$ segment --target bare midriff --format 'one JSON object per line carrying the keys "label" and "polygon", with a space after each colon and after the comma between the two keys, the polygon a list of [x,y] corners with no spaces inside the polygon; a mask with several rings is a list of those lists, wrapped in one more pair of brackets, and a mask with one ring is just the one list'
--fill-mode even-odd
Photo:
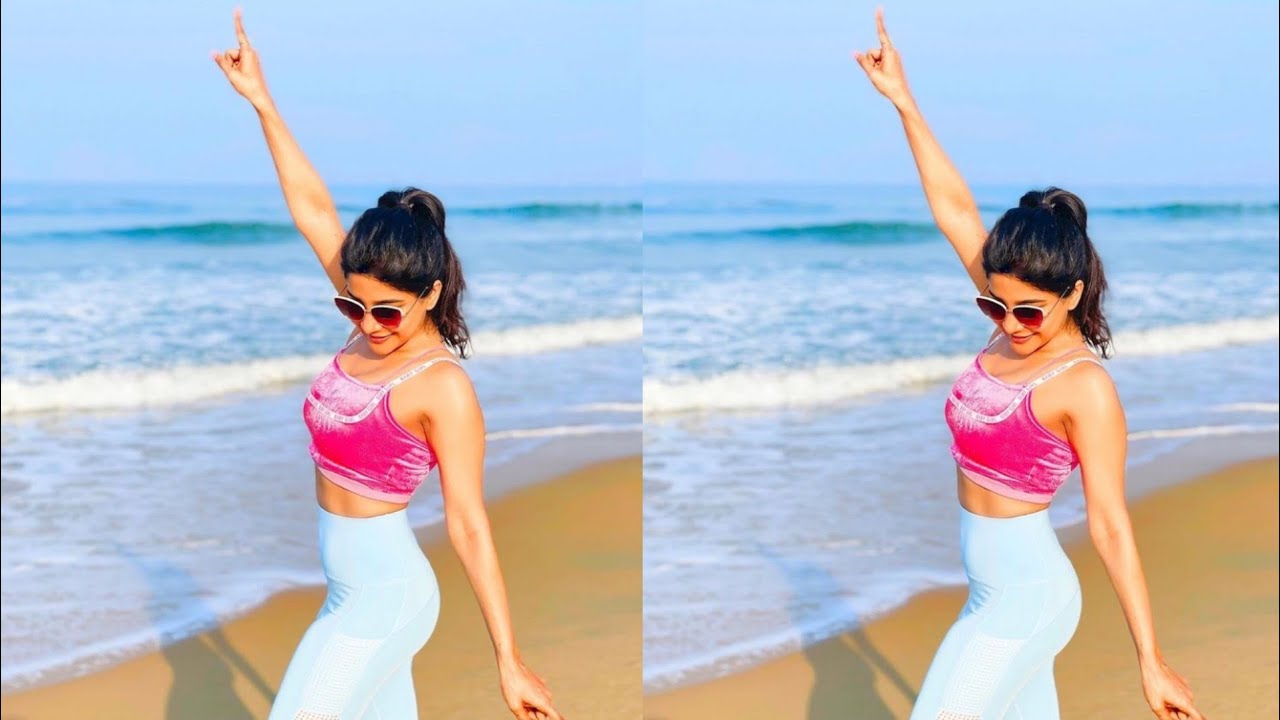
{"label": "bare midriff", "polygon": [[316,496],[319,506],[328,512],[337,515],[356,518],[367,518],[392,513],[407,507],[407,503],[394,503],[361,496],[344,488],[325,478],[317,469],[315,473]]}
{"label": "bare midriff", "polygon": [[957,468],[957,492],[960,505],[966,510],[977,515],[995,518],[1009,518],[1030,514],[1047,508],[1049,503],[1035,503],[1006,497],[981,486],[969,479]]}

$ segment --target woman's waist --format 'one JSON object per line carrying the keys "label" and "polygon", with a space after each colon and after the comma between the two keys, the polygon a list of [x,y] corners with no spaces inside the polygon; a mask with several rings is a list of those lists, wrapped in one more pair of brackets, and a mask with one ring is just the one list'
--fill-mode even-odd
{"label": "woman's waist", "polygon": [[341,477],[317,467],[315,473],[315,487],[317,504],[324,510],[335,515],[356,519],[369,518],[390,514],[407,508],[408,500],[399,499],[404,494],[376,493],[363,483]]}
{"label": "woman's waist", "polygon": [[967,575],[994,584],[1005,584],[1060,579],[1066,576],[1074,577],[1074,571],[1052,525],[1047,507],[1034,512],[1008,517],[992,517],[975,513],[959,506],[962,556]]}
{"label": "woman's waist", "polygon": [[406,509],[369,517],[352,517],[336,514],[317,505],[319,544],[322,565],[327,576],[354,585],[387,582],[424,575],[434,575],[431,567],[408,520]]}
{"label": "woman's waist", "polygon": [[956,471],[957,497],[962,508],[976,515],[997,519],[1018,517],[1032,514],[1049,508],[1049,500],[1044,493],[1030,494],[1023,492],[1016,492],[1013,486],[983,477],[975,477],[973,472],[957,465]]}

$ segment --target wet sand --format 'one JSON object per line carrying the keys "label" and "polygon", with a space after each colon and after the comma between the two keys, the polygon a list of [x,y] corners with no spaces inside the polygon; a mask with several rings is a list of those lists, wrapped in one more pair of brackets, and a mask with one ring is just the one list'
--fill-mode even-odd
{"label": "wet sand", "polygon": [[[635,456],[593,464],[538,484],[514,489],[489,503],[489,514],[508,590],[516,635],[525,663],[547,679],[559,709],[571,720],[590,718],[633,718],[641,716],[641,459]],[[265,718],[293,650],[323,601],[324,587],[283,592],[248,614],[208,632],[88,676],[3,697],[2,720],[73,718],[179,720]],[[416,656],[413,669],[421,717],[436,718],[510,718],[500,695],[491,643],[462,566],[439,528],[419,534],[438,576],[443,599],[440,620],[427,646]]]}
{"label": "wet sand", "polygon": [[[1236,464],[1133,501],[1131,513],[1150,589],[1157,632],[1167,662],[1190,680],[1200,709],[1210,718],[1274,718],[1280,710],[1278,594],[1278,524],[1277,457]],[[919,595],[901,608],[858,629],[730,676],[645,697],[644,717],[650,720],[752,719],[906,718],[936,647],[966,600],[965,588],[947,588]],[[1077,525],[1060,532],[1084,590],[1083,620],[1069,646],[1058,658],[1056,672],[1063,718],[1153,718],[1144,702],[1132,643],[1108,578],[1082,527]]]}

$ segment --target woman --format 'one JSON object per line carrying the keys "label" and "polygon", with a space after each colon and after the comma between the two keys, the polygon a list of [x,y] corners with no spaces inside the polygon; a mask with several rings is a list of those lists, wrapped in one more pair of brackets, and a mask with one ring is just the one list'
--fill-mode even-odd
{"label": "woman", "polygon": [[920,720],[1059,717],[1052,663],[1075,631],[1081,609],[1078,580],[1050,525],[1047,508],[1055,492],[1078,465],[1081,469],[1091,538],[1108,571],[1136,646],[1144,693],[1150,709],[1160,718],[1201,718],[1185,680],[1164,663],[1154,632],[1149,600],[1124,498],[1126,423],[1114,385],[1093,351],[1107,357],[1111,336],[1101,308],[1106,282],[1102,265],[1087,234],[1085,205],[1074,194],[1054,188],[1027,193],[986,232],[970,191],[929,130],[910,94],[900,61],[877,12],[880,47],[854,56],[876,89],[893,103],[900,115],[934,219],[959,256],[979,293],[976,304],[998,325],[989,344],[958,378],[946,403],[945,415],[953,434],[961,519],[962,552],[970,587],[969,600],[939,648],[923,684],[911,717]]}
{"label": "woman", "polygon": [[561,718],[542,679],[523,664],[512,633],[505,588],[482,501],[484,422],[472,385],[451,350],[464,357],[469,335],[458,306],[464,286],[460,264],[445,234],[445,210],[435,195],[416,189],[387,192],[344,233],[331,196],[282,121],[267,90],[256,52],[247,40],[238,10],[234,16],[238,47],[212,56],[232,85],[257,111],[292,217],[334,284],[338,309],[356,325],[348,341],[311,386],[302,411],[312,436],[322,560],[328,582],[327,600],[291,659],[270,715],[273,720],[345,720],[349,718],[417,718],[410,661],[434,630],[440,605],[437,581],[411,530],[405,509],[412,492],[438,463],[449,537],[465,568],[493,640],[502,694],[513,715],[524,720]]}

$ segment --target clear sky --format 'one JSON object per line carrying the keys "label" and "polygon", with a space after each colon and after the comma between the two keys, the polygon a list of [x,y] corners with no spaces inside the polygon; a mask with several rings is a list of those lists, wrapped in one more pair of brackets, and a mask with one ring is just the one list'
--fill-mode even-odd
{"label": "clear sky", "polygon": [[[252,0],[245,3],[246,25],[285,117],[324,176],[334,183],[579,184],[676,181],[914,182],[914,172],[894,114],[866,82],[847,53],[874,44],[873,2],[862,0],[505,0],[348,3]],[[974,183],[1276,183],[1278,170],[1277,2],[1140,0],[1031,3],[1020,0],[955,1],[887,2],[887,20],[922,108],[965,175]],[[231,2],[3,2],[0,61],[3,89],[1,177],[6,180],[272,181],[273,172],[252,111],[228,86],[207,52],[232,46]]]}
{"label": "clear sky", "polygon": [[[322,174],[331,183],[583,184],[639,182],[641,137],[639,1],[591,2],[568,0],[470,0],[459,2],[245,0],[246,32],[261,54],[268,83],[285,118]],[[231,88],[208,53],[235,46],[232,18],[233,2],[136,0],[5,2],[0,30],[0,72],[3,88],[1,177],[5,180],[68,180],[269,182],[274,173],[254,112]]]}
{"label": "clear sky", "polygon": [[[1087,0],[1078,2],[885,0],[886,21],[920,105],[948,152],[972,183],[1046,183],[1276,184],[1277,180],[1277,5],[1276,1]],[[645,176],[652,180],[687,181],[710,180],[914,183],[915,173],[895,112],[871,87],[848,53],[875,45],[874,2],[863,0],[752,1],[748,0],[644,0]]]}

